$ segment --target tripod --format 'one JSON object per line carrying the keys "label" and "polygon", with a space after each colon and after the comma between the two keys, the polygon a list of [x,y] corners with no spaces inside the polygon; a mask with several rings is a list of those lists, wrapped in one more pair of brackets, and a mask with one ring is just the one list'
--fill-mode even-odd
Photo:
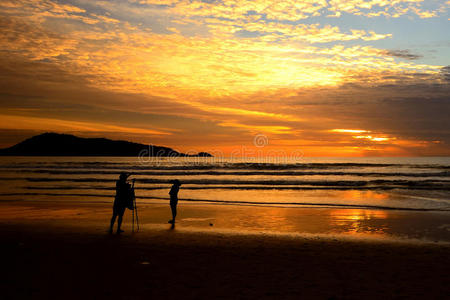
{"label": "tripod", "polygon": [[135,221],[136,219],[136,228],[137,228],[136,232],[138,232],[140,228],[139,223],[137,207],[136,203],[136,199],[135,195],[134,190],[135,179],[133,179],[132,187],[133,195],[133,202],[132,219],[132,232],[134,232],[134,227]]}

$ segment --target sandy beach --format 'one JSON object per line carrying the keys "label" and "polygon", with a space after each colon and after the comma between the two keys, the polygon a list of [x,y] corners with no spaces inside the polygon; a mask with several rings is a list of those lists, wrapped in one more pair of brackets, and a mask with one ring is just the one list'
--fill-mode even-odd
{"label": "sandy beach", "polygon": [[[396,298],[415,299],[445,299],[450,293],[450,278],[448,272],[450,264],[450,246],[446,243],[415,242],[386,239],[307,234],[287,234],[279,232],[227,229],[220,227],[220,213],[246,216],[242,209],[231,206],[209,206],[195,205],[182,207],[180,221],[173,230],[167,222],[168,208],[161,205],[148,205],[140,209],[141,232],[131,233],[130,214],[126,215],[124,224],[125,234],[119,235],[106,233],[110,214],[110,205],[105,203],[83,204],[47,202],[1,202],[0,229],[5,270],[2,274],[1,287],[6,299],[77,299],[81,297],[89,299],[234,299],[362,299]],[[256,207],[253,211],[255,215],[270,214],[283,208]],[[204,227],[188,224],[194,220],[208,224]]]}

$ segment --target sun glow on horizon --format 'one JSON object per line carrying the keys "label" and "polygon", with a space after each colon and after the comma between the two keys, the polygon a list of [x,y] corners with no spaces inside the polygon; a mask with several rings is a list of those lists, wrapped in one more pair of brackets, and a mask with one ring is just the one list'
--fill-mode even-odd
{"label": "sun glow on horizon", "polygon": [[353,136],[353,138],[360,139],[366,139],[372,141],[378,142],[382,142],[391,140],[391,138],[385,137],[375,137],[371,135],[366,135],[368,136]]}
{"label": "sun glow on horizon", "polygon": [[366,133],[371,132],[366,130],[352,129],[333,129],[331,130],[330,131],[330,132],[345,133]]}

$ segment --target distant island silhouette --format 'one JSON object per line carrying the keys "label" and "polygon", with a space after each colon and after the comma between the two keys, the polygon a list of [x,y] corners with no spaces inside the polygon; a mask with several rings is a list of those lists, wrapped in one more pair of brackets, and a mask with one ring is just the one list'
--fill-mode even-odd
{"label": "distant island silhouette", "polygon": [[0,149],[0,155],[5,156],[136,156],[141,155],[145,156],[178,157],[212,157],[211,153],[201,152],[195,154],[189,154],[181,153],[170,148],[166,147],[152,145],[148,145],[119,140],[112,140],[104,138],[83,138],[68,134],[48,133],[38,135],[34,136],[8,148]]}

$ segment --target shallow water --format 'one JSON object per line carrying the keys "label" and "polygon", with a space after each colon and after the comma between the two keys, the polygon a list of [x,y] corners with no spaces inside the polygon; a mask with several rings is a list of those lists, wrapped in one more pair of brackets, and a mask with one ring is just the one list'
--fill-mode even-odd
{"label": "shallow water", "polygon": [[[98,202],[113,203],[115,191],[115,181],[121,171],[133,172],[138,205],[154,210],[152,203],[167,204],[170,181],[177,178],[183,183],[179,193],[181,212],[178,220],[180,228],[261,232],[278,232],[292,234],[309,234],[342,235],[360,237],[423,239],[433,241],[450,242],[450,158],[304,158],[294,161],[247,161],[234,159],[198,158],[154,158],[150,159],[106,157],[0,157],[0,201],[47,201],[91,203]],[[143,226],[164,226],[168,212],[164,212],[148,219]],[[196,203],[209,208],[199,215],[199,209],[188,212]],[[240,207],[238,211],[224,208]],[[261,210],[255,206],[269,207]],[[232,206],[215,205],[213,204],[228,204]],[[304,208],[300,209],[278,209],[283,208]]]}
{"label": "shallow water", "polygon": [[0,200],[48,200],[110,201],[115,192],[115,181],[121,171],[133,172],[136,182],[135,186],[138,201],[155,203],[167,200],[171,180],[177,178],[183,183],[179,196],[184,201],[200,201],[206,203],[222,203],[288,206],[395,209],[417,210],[450,211],[450,157],[432,158],[303,158],[290,161],[286,159],[251,159],[247,160],[224,158],[169,158],[107,157],[0,157]]}

